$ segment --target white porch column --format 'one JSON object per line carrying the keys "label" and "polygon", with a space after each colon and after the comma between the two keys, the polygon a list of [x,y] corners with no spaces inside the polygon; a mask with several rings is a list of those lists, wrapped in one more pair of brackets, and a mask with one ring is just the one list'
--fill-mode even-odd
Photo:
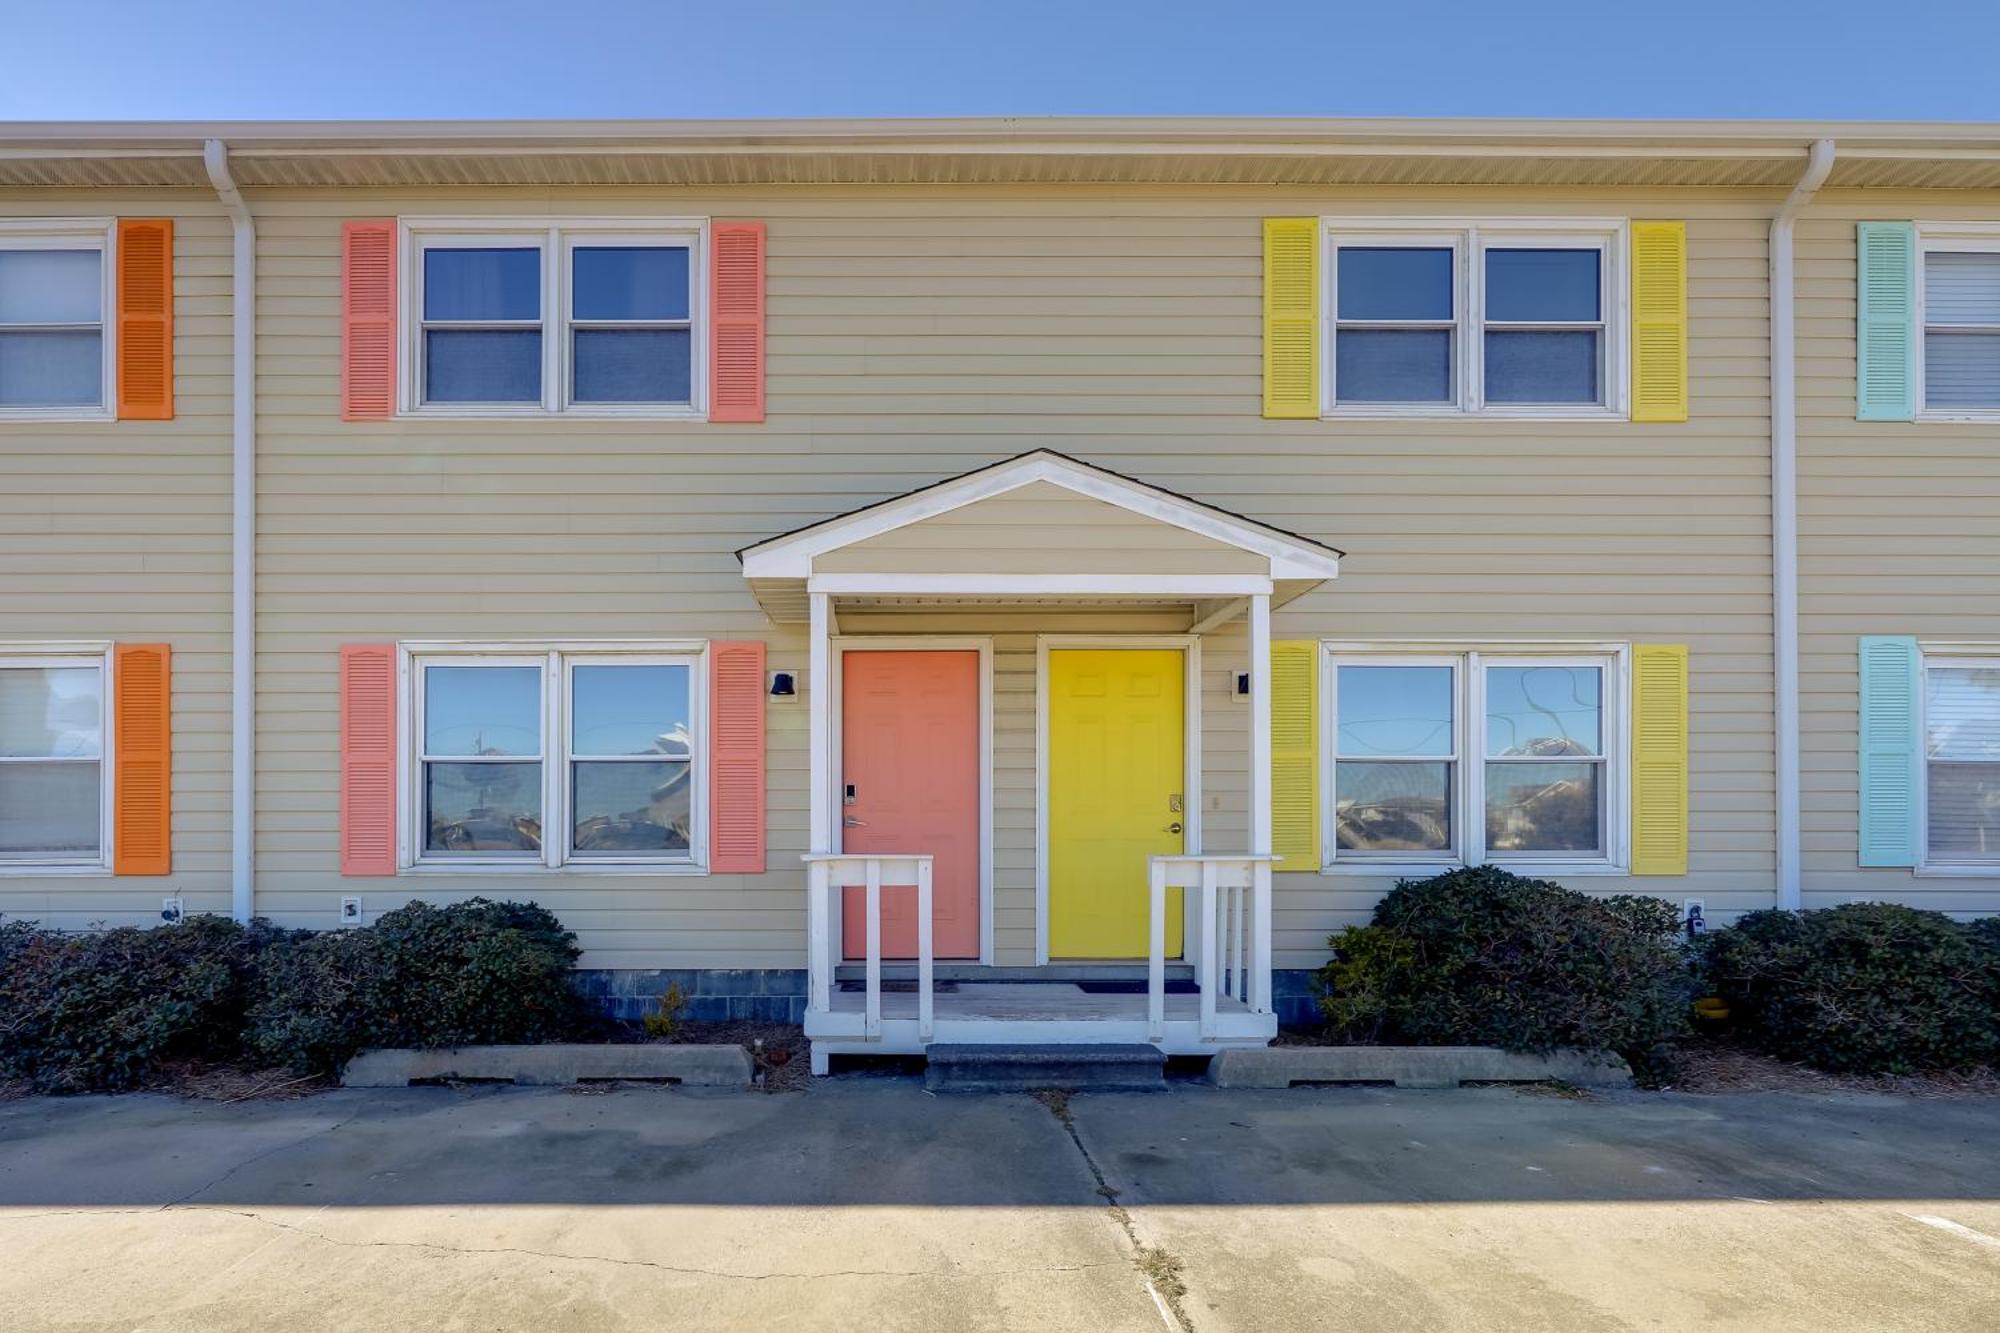
{"label": "white porch column", "polygon": [[810,644],[808,698],[809,729],[810,813],[809,845],[811,853],[823,855],[833,853],[832,821],[837,807],[832,799],[830,734],[831,696],[830,595],[810,592]]}
{"label": "white porch column", "polygon": [[[1273,843],[1270,596],[1260,593],[1251,598],[1249,625],[1251,674],[1250,801],[1249,850],[1253,856],[1270,855]],[[1271,877],[1267,866],[1254,874],[1259,891],[1253,894],[1250,996],[1253,1010],[1266,1013],[1271,1009],[1272,981],[1272,928]]]}

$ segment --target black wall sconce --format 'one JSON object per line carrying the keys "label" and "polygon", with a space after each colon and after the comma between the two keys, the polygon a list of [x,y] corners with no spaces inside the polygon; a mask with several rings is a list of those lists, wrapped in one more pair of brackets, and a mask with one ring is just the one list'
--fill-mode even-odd
{"label": "black wall sconce", "polygon": [[1248,698],[1251,692],[1251,674],[1247,671],[1234,673],[1234,694],[1240,698]]}
{"label": "black wall sconce", "polygon": [[772,698],[791,698],[796,696],[795,673],[786,671],[772,672],[769,693]]}

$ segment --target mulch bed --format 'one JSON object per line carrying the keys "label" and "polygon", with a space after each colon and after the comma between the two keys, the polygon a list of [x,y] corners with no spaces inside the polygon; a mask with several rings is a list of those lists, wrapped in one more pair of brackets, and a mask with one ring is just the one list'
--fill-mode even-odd
{"label": "mulch bed", "polygon": [[1871,1093],[1932,1100],[2000,1097],[2000,1072],[1993,1069],[1911,1075],[1845,1075],[1825,1072],[1763,1055],[1724,1037],[1697,1037],[1682,1045],[1680,1069],[1663,1090],[1702,1095],[1761,1092],[1818,1093]]}

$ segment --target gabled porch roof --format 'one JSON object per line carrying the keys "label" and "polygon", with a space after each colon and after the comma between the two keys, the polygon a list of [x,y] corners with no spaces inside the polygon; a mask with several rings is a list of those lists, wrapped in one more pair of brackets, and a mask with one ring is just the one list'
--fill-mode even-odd
{"label": "gabled porch roof", "polygon": [[899,601],[963,600],[1184,602],[1219,605],[1264,594],[1280,605],[1337,574],[1341,552],[1325,544],[1043,448],[747,546],[737,554],[758,601],[775,621],[804,621],[810,594]]}

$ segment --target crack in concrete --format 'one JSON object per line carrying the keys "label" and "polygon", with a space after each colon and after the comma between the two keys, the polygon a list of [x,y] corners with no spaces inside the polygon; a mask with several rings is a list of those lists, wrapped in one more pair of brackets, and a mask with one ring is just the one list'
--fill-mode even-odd
{"label": "crack in concrete", "polygon": [[433,1241],[346,1240],[252,1211],[200,1204],[175,1206],[174,1211],[217,1213],[238,1217],[345,1249],[416,1249],[469,1256],[514,1256],[583,1263],[598,1263],[648,1269],[677,1275],[698,1276],[737,1281],[798,1281],[837,1277],[981,1279],[1082,1272],[1115,1266],[1114,1261],[995,1270],[836,1270],[753,1273],[666,1264],[651,1260],[544,1250],[513,1246],[465,1246]]}
{"label": "crack in concrete", "polygon": [[1186,1263],[1164,1247],[1147,1246],[1141,1239],[1131,1212],[1118,1202],[1121,1191],[1110,1184],[1104,1171],[1081,1140],[1070,1105],[1073,1092],[1066,1089],[1041,1089],[1030,1094],[1054,1115],[1085,1163],[1097,1186],[1096,1192],[1106,1200],[1108,1212],[1134,1251],[1132,1263],[1139,1271],[1165,1323],[1183,1333],[1195,1333],[1195,1326],[1183,1303],[1187,1290],[1182,1277]]}

